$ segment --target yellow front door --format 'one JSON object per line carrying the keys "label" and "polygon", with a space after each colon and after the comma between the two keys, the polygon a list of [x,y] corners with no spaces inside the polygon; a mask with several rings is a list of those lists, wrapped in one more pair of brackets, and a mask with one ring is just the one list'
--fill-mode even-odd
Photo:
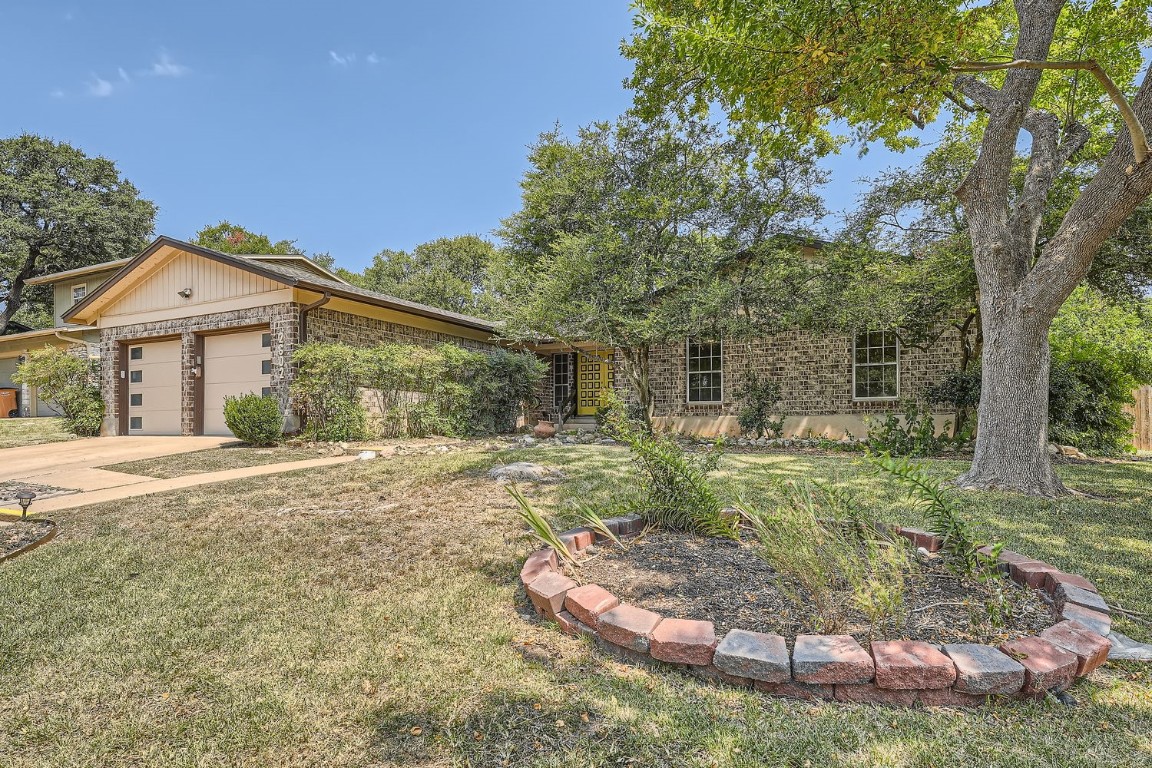
{"label": "yellow front door", "polygon": [[597,351],[595,352],[579,352],[577,370],[577,415],[594,415],[598,409],[606,405],[606,394],[611,390],[614,380],[612,351]]}

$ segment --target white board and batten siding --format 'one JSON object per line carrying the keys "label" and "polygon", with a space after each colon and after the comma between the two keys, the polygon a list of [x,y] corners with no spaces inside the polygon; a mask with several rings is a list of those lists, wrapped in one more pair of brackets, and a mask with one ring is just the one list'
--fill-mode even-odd
{"label": "white board and batten siding", "polygon": [[204,338],[203,397],[204,419],[204,435],[232,435],[224,420],[224,402],[226,397],[248,394],[270,395],[271,375],[271,342],[268,330],[261,330],[208,336]]}
{"label": "white board and batten siding", "polygon": [[[180,251],[133,289],[102,311],[102,316],[123,316],[170,309],[189,308],[197,304],[206,304],[280,290],[287,286],[283,283],[200,256]],[[188,299],[179,294],[186,289],[192,290]]]}

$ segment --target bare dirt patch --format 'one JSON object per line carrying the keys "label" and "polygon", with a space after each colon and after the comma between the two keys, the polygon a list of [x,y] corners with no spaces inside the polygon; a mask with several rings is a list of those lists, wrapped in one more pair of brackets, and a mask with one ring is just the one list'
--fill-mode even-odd
{"label": "bare dirt patch", "polygon": [[[673,617],[713,621],[718,635],[735,628],[790,636],[828,630],[814,624],[812,607],[794,603],[781,591],[779,576],[761,559],[752,543],[656,531],[629,544],[625,552],[606,546],[575,571],[581,582],[599,584],[624,601]],[[941,558],[917,561],[908,577],[903,617],[876,632],[877,639],[915,639],[938,644],[961,642],[995,643],[1036,633],[1054,623],[1047,605],[1033,590],[1022,589],[1006,578],[995,582],[1004,589],[1009,617],[1001,627],[991,625],[986,607],[993,598],[993,586],[953,573]],[[873,635],[866,617],[851,605],[851,594],[846,589],[836,596],[839,612],[846,619],[846,632],[863,641]]]}

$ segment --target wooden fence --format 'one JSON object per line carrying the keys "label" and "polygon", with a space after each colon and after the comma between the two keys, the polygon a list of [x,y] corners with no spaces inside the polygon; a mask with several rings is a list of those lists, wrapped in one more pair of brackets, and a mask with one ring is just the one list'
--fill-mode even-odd
{"label": "wooden fence", "polygon": [[1133,444],[1137,451],[1152,451],[1152,386],[1146,385],[1132,391],[1136,403],[1128,408],[1133,417]]}

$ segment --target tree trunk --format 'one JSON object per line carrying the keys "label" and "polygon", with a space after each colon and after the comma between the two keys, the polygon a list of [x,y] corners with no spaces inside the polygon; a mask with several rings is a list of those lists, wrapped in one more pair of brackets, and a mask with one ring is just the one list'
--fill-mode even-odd
{"label": "tree trunk", "polygon": [[1021,303],[1018,292],[1001,298],[985,293],[981,299],[983,335],[981,398],[978,413],[978,432],[972,467],[956,481],[961,488],[1010,490],[1038,496],[1053,497],[1067,492],[1054,472],[1048,451],[1048,388],[1050,357],[1048,334],[1051,316]]}
{"label": "tree trunk", "polygon": [[621,348],[624,372],[641,407],[645,426],[651,432],[652,422],[654,407],[651,394],[649,362],[649,348],[644,346],[631,348],[625,347]]}
{"label": "tree trunk", "polygon": [[21,307],[23,302],[22,295],[28,279],[33,276],[36,269],[39,253],[39,248],[29,247],[29,253],[21,269],[13,279],[8,292],[3,309],[0,313],[0,334],[6,332],[9,323]]}

